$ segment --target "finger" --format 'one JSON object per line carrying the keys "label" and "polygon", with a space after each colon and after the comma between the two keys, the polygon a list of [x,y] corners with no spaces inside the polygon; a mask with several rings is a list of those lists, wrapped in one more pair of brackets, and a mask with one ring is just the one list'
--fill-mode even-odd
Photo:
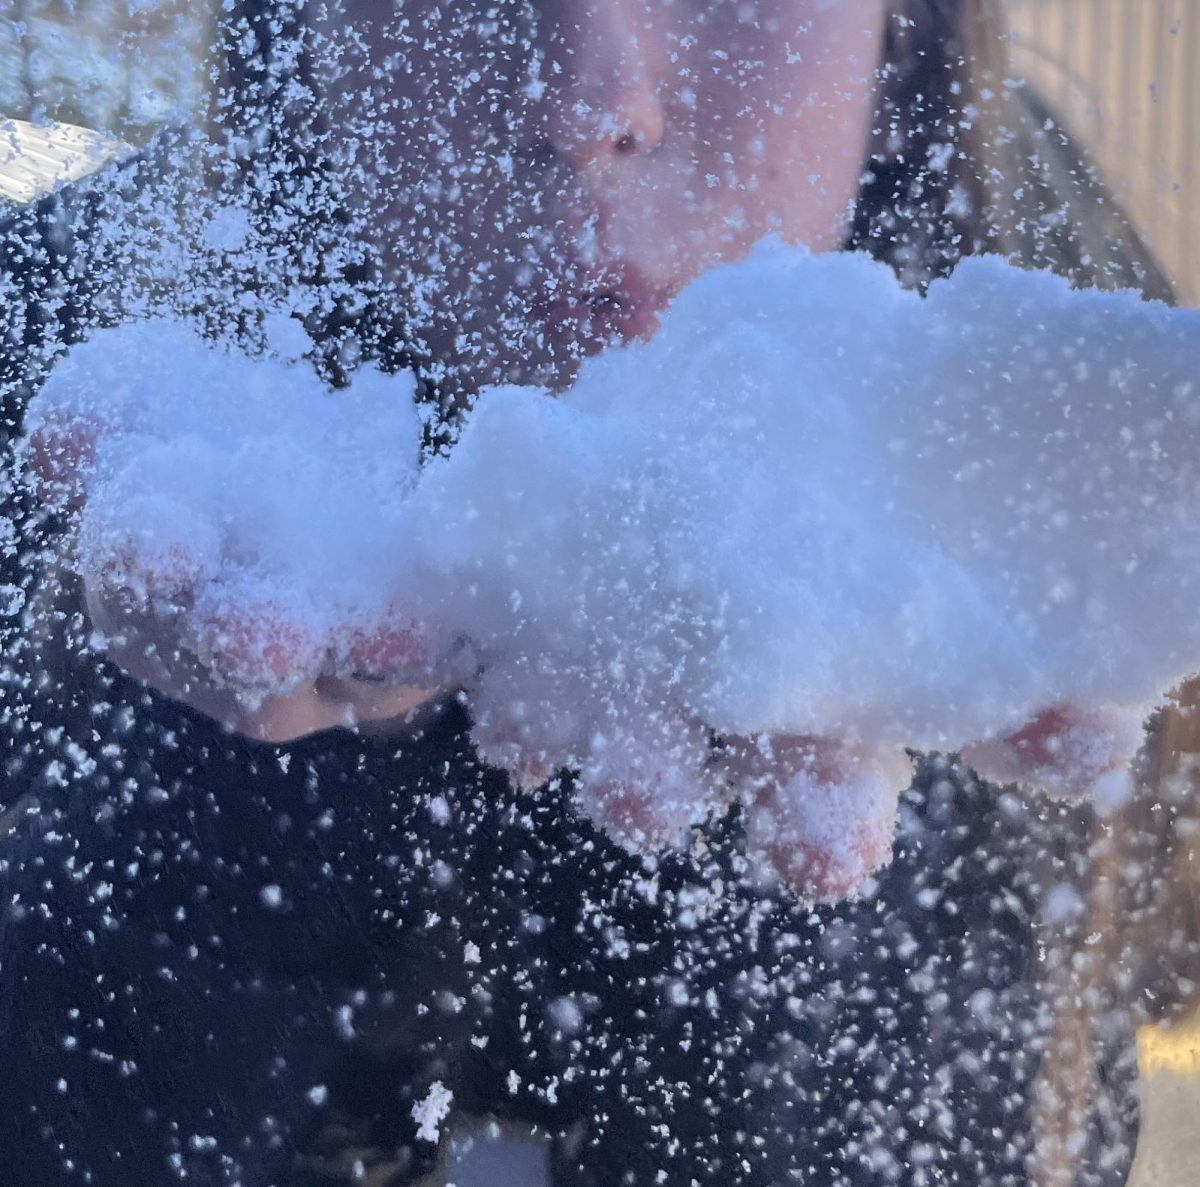
{"label": "finger", "polygon": [[777,738],[752,740],[726,759],[744,805],[747,849],[762,869],[815,902],[833,903],[858,893],[872,874],[890,861],[899,793],[911,779],[910,763],[902,751],[868,751],[830,738]]}
{"label": "finger", "polygon": [[582,810],[617,843],[632,852],[644,854],[668,848],[684,849],[690,831],[708,816],[717,800],[699,767],[648,758],[639,763],[627,765],[620,771],[589,772],[582,777],[577,788],[577,799]]}
{"label": "finger", "polygon": [[466,641],[437,623],[399,607],[390,607],[379,620],[368,624],[350,623],[335,630],[333,641],[333,675],[358,682],[377,682],[424,687],[460,684],[474,673],[477,667],[472,649]]}
{"label": "finger", "polygon": [[87,478],[94,466],[98,439],[108,430],[100,421],[79,416],[56,417],[39,421],[26,439],[25,457],[28,468],[35,481],[35,488],[40,498],[64,511],[76,511],[86,499]]}
{"label": "finger", "polygon": [[234,725],[241,712],[236,696],[228,689],[215,687],[208,668],[181,637],[181,615],[160,613],[129,597],[124,589],[115,591],[85,584],[85,600],[91,625],[107,657],[127,674],[174,700],[180,701],[225,724]]}
{"label": "finger", "polygon": [[663,721],[640,721],[635,729],[605,736],[602,745],[595,741],[580,771],[576,794],[581,808],[618,843],[635,853],[685,847],[691,830],[714,812],[720,797],[707,769],[709,750],[707,732],[681,720],[670,719]]}
{"label": "finger", "polygon": [[[302,683],[286,692],[263,692],[261,683],[254,685],[259,695],[246,699],[244,688],[230,686],[229,673],[216,674],[185,640],[184,615],[159,613],[127,596],[127,590],[89,588],[87,602],[92,625],[102,639],[107,656],[127,674],[252,739],[279,744],[333,728],[361,726],[364,722],[401,721],[436,697],[438,691],[405,687],[354,686],[353,682],[320,678],[314,683]],[[238,670],[234,679],[246,679],[244,670]]]}
{"label": "finger", "polygon": [[1014,783],[1037,788],[1053,796],[1070,799],[1124,800],[1131,787],[1130,767],[1145,738],[1143,708],[1124,705],[1081,706],[1065,705],[1045,709],[1020,729],[1000,737],[972,744],[962,749],[962,757],[983,779],[997,783]]}
{"label": "finger", "polygon": [[192,603],[195,589],[202,579],[204,566],[201,557],[195,549],[183,543],[156,540],[134,529],[122,534],[120,542],[110,541],[104,556],[85,555],[81,560],[84,578],[115,597],[125,596],[142,604],[160,602],[183,609]]}
{"label": "finger", "polygon": [[336,646],[337,654],[336,669],[339,675],[352,679],[379,680],[403,680],[426,675],[433,670],[437,656],[432,634],[423,623],[393,611],[381,623],[367,627],[351,626],[342,631]]}
{"label": "finger", "polygon": [[325,636],[316,624],[288,611],[273,600],[257,602],[240,598],[225,598],[210,592],[187,623],[185,637],[202,662],[210,669],[215,683],[231,688],[249,707],[269,695],[283,695],[314,681],[328,669],[329,652]]}
{"label": "finger", "polygon": [[125,493],[108,489],[95,490],[82,516],[76,550],[76,567],[87,583],[101,591],[163,612],[192,606],[197,591],[221,565],[224,536],[218,522],[198,510],[161,494]]}

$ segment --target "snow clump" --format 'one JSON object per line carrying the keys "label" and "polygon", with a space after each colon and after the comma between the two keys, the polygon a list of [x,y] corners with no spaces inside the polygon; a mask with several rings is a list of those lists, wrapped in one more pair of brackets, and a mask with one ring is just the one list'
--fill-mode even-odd
{"label": "snow clump", "polygon": [[465,688],[482,756],[534,785],[564,767],[577,771],[581,805],[632,849],[679,845],[707,815],[741,803],[750,851],[764,868],[818,899],[851,894],[889,856],[897,795],[909,778],[906,748],[961,750],[985,773],[1080,795],[1100,785],[1111,802],[1150,708],[1200,664],[1200,319],[1126,294],[1073,291],[1061,278],[970,258],[923,296],[901,287],[886,267],[854,254],[815,256],[768,241],[742,263],[712,270],[677,297],[654,337],[589,359],[565,396],[512,386],[483,392],[451,451],[420,466],[412,378],[361,371],[347,391],[326,393],[303,365],[225,353],[164,321],[100,331],[61,362],[33,407],[30,431],[87,421],[95,438],[80,518],[78,564],[86,580],[119,584],[159,612],[182,615],[200,660],[213,649],[205,628],[236,604],[290,630],[241,672],[213,672],[249,697],[346,670],[347,639],[400,621],[421,644],[392,662],[393,678]]}

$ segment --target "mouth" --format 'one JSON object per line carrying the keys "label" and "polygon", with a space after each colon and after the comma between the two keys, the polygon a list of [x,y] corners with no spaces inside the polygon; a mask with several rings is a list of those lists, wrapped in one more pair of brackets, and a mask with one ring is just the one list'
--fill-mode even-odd
{"label": "mouth", "polygon": [[654,284],[646,274],[634,267],[626,265],[610,271],[603,281],[585,290],[584,296],[593,317],[602,325],[607,325],[624,341],[648,337],[658,328],[660,314],[668,303],[672,293],[660,284]]}
{"label": "mouth", "polygon": [[648,338],[658,327],[658,316],[668,303],[671,294],[659,286],[652,285],[637,269],[625,267],[618,269],[608,269],[598,278],[535,304],[532,313],[534,321],[559,345],[576,347],[583,356],[593,354],[607,346]]}

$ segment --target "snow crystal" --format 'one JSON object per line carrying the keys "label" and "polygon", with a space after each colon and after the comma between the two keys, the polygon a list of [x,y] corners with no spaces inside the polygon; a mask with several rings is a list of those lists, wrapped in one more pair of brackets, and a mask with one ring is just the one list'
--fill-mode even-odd
{"label": "snow crystal", "polygon": [[577,1001],[569,996],[561,996],[554,999],[547,1005],[546,1012],[551,1024],[558,1030],[566,1034],[577,1034],[583,1026],[583,1013]]}
{"label": "snow crystal", "polygon": [[0,617],[13,617],[19,614],[25,605],[25,593],[20,587],[9,584],[0,584]]}
{"label": "snow crystal", "polygon": [[214,250],[225,251],[233,251],[242,246],[251,238],[252,226],[247,212],[236,207],[223,207],[216,210],[203,228],[202,237],[205,245]]}
{"label": "snow crystal", "polygon": [[[1062,279],[971,258],[923,297],[900,287],[886,267],[851,254],[817,257],[767,242],[743,263],[713,270],[679,295],[653,338],[590,359],[567,395],[511,387],[484,391],[452,451],[419,469],[412,378],[361,371],[347,392],[326,393],[303,365],[242,357],[204,344],[180,323],[157,321],[100,332],[61,362],[32,410],[34,434],[84,422],[97,437],[79,533],[78,566],[88,581],[117,585],[157,613],[180,614],[200,660],[219,653],[232,611],[277,624],[245,666],[213,672],[247,698],[351,667],[346,633],[399,623],[425,643],[416,649],[426,682],[465,686],[482,755],[532,784],[565,767],[578,770],[581,805],[633,849],[680,843],[708,813],[742,803],[750,849],[768,870],[825,899],[852,892],[890,853],[896,795],[909,776],[905,748],[964,750],[982,772],[1075,795],[1100,785],[1108,803],[1126,793],[1118,774],[1139,742],[1142,717],[1200,657],[1198,491],[1200,338],[1198,315],[1120,295],[1073,291]],[[398,657],[389,676],[411,679],[414,660]]]}
{"label": "snow crystal", "polygon": [[436,1144],[440,1139],[440,1124],[448,1116],[453,1098],[453,1093],[445,1087],[441,1081],[435,1081],[431,1085],[426,1096],[413,1106],[411,1115],[418,1124],[417,1139]]}
{"label": "snow crystal", "polygon": [[259,897],[262,904],[265,908],[272,910],[278,910],[282,908],[283,902],[282,888],[276,884],[268,884],[260,888]]}

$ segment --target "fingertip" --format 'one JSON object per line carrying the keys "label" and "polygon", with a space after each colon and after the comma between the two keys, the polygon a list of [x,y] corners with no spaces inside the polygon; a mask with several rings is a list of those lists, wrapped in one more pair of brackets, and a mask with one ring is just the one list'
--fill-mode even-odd
{"label": "fingertip", "polygon": [[689,833],[711,813],[717,801],[703,772],[702,760],[689,761],[690,755],[673,758],[617,754],[614,762],[594,761],[581,771],[577,794],[581,807],[600,827],[627,850],[638,853],[685,848]]}
{"label": "fingertip", "polygon": [[101,428],[94,422],[80,418],[63,419],[54,418],[41,421],[31,431],[25,441],[24,458],[39,496],[66,511],[76,511],[86,500],[87,477],[95,465],[97,441]]}
{"label": "fingertip", "polygon": [[190,605],[201,576],[199,559],[182,544],[173,544],[162,547],[150,547],[131,532],[119,546],[109,548],[103,557],[92,559],[84,575],[86,579],[99,585],[106,593],[130,597],[141,605],[157,604],[160,609],[182,609]]}
{"label": "fingertip", "polygon": [[275,604],[264,604],[205,612],[192,628],[197,653],[211,669],[217,679],[253,700],[255,696],[285,693],[317,679],[327,667],[328,651],[321,634],[308,625],[290,618]]}
{"label": "fingertip", "polygon": [[1016,731],[962,748],[963,759],[984,779],[1000,784],[1011,783],[1038,790],[1053,797],[1069,801],[1094,800],[1098,804],[1127,798],[1128,792],[1119,788],[1132,777],[1128,771],[1145,739],[1145,712],[1141,707],[1109,704],[1097,706],[1068,704],[1042,710]]}
{"label": "fingertip", "polygon": [[745,806],[747,851],[759,869],[813,903],[832,904],[860,893],[872,876],[891,861],[899,796],[910,774],[910,763],[903,751],[860,751],[833,738],[782,739],[765,751],[771,758],[749,770],[739,792]]}
{"label": "fingertip", "polygon": [[336,675],[353,680],[386,682],[392,684],[423,685],[453,683],[462,676],[462,660],[470,652],[464,642],[421,615],[408,613],[398,608],[390,608],[379,621],[366,624],[350,623],[337,630],[332,644],[333,668]]}
{"label": "fingertip", "polygon": [[834,846],[809,841],[791,834],[787,828],[774,827],[765,831],[748,829],[749,852],[759,869],[790,888],[804,900],[818,904],[831,905],[854,897],[862,891],[871,877],[890,862],[894,840],[894,825],[880,827],[878,822],[848,824],[845,836]]}
{"label": "fingertip", "polygon": [[372,679],[386,679],[427,672],[433,667],[433,658],[427,633],[415,619],[405,623],[393,621],[370,628],[353,628],[348,632],[342,647],[344,658],[342,665],[347,674]]}

